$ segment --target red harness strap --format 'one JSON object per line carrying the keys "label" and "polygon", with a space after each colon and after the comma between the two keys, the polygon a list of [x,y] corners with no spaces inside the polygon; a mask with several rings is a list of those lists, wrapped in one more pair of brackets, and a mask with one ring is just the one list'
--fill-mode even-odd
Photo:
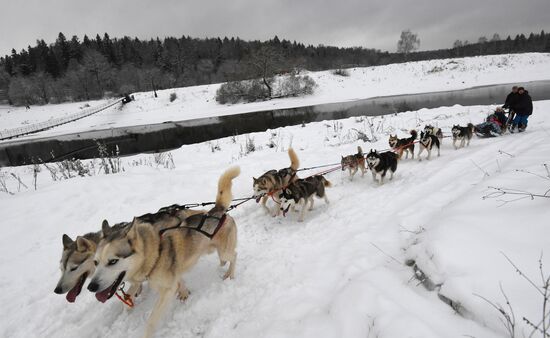
{"label": "red harness strap", "polygon": [[[115,294],[119,300],[125,304],[130,308],[132,308],[134,307],[134,303],[132,298],[129,294],[125,293],[124,289],[124,283],[117,291]],[[122,294],[122,296],[120,295],[119,294],[119,290]]]}

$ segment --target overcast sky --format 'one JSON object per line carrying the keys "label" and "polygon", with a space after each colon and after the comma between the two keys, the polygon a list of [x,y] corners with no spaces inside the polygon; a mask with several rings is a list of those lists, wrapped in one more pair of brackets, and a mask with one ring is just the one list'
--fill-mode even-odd
{"label": "overcast sky", "polygon": [[521,1],[499,0],[464,0],[458,1],[436,0],[206,0],[198,1],[174,0],[0,0],[0,55],[9,54],[12,48],[19,50],[35,43],[36,39],[43,39],[48,43],[53,43],[59,32],[63,32],[69,40],[72,35],[78,35],[81,41],[84,34],[94,38],[98,32],[102,36],[105,31],[112,37],[135,36],[142,38],[189,35],[193,37],[212,37],[237,36],[243,39],[268,39],[274,36],[316,45],[359,46],[394,51],[402,29],[409,29],[418,34],[421,41],[420,49],[450,48],[456,39],[475,41],[481,36],[486,36],[490,39],[494,33],[499,33],[502,38],[519,33],[550,31],[550,0],[525,0]]}

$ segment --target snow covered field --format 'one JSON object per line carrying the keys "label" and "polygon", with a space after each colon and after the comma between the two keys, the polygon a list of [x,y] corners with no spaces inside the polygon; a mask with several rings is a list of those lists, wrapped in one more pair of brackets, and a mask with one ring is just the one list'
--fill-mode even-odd
{"label": "snow covered field", "polygon": [[[135,94],[136,101],[122,109],[112,108],[78,121],[39,133],[34,136],[57,135],[74,132],[183,120],[205,117],[336,102],[350,101],[372,97],[462,89],[485,85],[508,83],[520,84],[525,81],[550,80],[550,53],[528,53],[522,54],[487,56],[413,62],[375,67],[355,68],[349,69],[350,77],[335,76],[331,71],[314,72],[308,73],[318,85],[313,95],[301,98],[276,99],[264,102],[230,105],[220,105],[215,100],[215,94],[220,84],[162,90],[158,92],[159,97],[154,100],[152,92],[140,93]],[[34,106],[28,111],[23,107],[0,107],[0,129],[11,129],[22,125],[39,122],[77,112],[85,102],[59,105]],[[174,92],[178,95],[174,102],[170,102],[169,95]],[[97,105],[101,102],[89,102],[91,106]]]}
{"label": "snow covered field", "polygon": [[[238,258],[235,280],[221,281],[222,272],[214,255],[203,258],[185,277],[192,294],[184,304],[175,300],[156,333],[159,337],[506,337],[495,310],[474,294],[505,304],[499,289],[500,282],[516,312],[518,336],[531,333],[522,316],[538,322],[542,308],[542,297],[514,271],[502,252],[539,284],[538,258],[544,251],[545,274],[550,274],[549,199],[523,199],[504,204],[521,196],[482,199],[493,190],[489,186],[523,190],[543,195],[550,187],[549,173],[543,165],[550,165],[550,101],[537,102],[526,133],[490,139],[473,139],[469,148],[453,150],[450,139],[444,139],[440,157],[429,161],[401,160],[394,180],[379,187],[368,174],[351,182],[340,170],[326,176],[335,186],[326,190],[331,203],[327,208],[321,200],[300,224],[295,214],[273,219],[252,201],[231,212],[239,229]],[[115,298],[102,305],[85,289],[73,305],[52,292],[58,280],[62,233],[74,236],[98,230],[104,217],[114,224],[173,203],[209,201],[214,198],[218,176],[230,165],[239,165],[243,173],[234,181],[234,197],[251,196],[252,178],[270,169],[288,166],[287,147],[293,145],[304,167],[340,161],[340,155],[353,154],[359,144],[366,153],[372,148],[386,149],[389,132],[405,136],[410,128],[420,128],[429,123],[440,126],[448,136],[452,124],[480,123],[494,107],[482,106],[465,107],[455,106],[366,119],[354,118],[289,127],[186,146],[172,152],[175,170],[155,165],[150,154],[123,158],[124,173],[75,178],[53,182],[44,167],[38,175],[38,190],[32,189],[32,167],[1,169],[11,192],[18,192],[18,183],[8,173],[18,174],[29,188],[13,195],[0,193],[3,234],[0,238],[0,304],[0,337],[139,337],[157,296],[146,286],[134,309],[129,311]],[[507,69],[500,75],[481,66],[473,76],[471,70],[454,73],[447,82],[449,88],[517,79],[524,70]],[[437,283],[442,283],[440,293],[462,304],[466,318],[456,313],[433,292],[426,291],[413,276],[412,269],[402,263],[411,258]],[[393,83],[395,91],[411,89],[377,75],[365,95],[380,95],[376,85]],[[368,143],[357,140],[357,129],[372,137],[367,121],[372,122],[378,142]],[[415,90],[448,89],[444,83],[435,88],[435,80],[420,81]],[[158,112],[166,118],[180,114],[167,100],[168,90],[160,100],[166,100],[166,109]],[[535,70],[548,55],[530,55],[532,66]],[[246,138],[253,141],[257,151],[246,154]],[[182,89],[177,95],[188,103],[191,97]],[[359,81],[360,70],[356,70],[348,81]],[[409,63],[410,75],[423,68]],[[367,69],[368,83],[377,71]],[[516,56],[507,58],[509,64],[517,63]],[[152,122],[144,117],[135,123]],[[423,65],[428,71],[433,63]]]}

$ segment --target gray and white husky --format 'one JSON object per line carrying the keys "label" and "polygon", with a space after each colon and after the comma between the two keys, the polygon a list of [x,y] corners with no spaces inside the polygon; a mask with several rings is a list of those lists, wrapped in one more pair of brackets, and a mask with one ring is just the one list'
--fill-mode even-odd
{"label": "gray and white husky", "polygon": [[[453,141],[453,145],[455,149],[462,148],[466,145],[467,146],[469,146],[471,140],[473,135],[474,130],[474,126],[472,123],[468,123],[467,127],[463,127],[458,125],[454,125],[452,128]],[[456,145],[457,141],[461,141],[459,146]]]}

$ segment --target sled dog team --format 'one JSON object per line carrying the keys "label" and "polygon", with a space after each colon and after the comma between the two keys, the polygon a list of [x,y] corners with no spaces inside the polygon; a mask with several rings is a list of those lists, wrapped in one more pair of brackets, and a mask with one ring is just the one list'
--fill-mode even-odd
{"label": "sled dog team", "polygon": [[[65,294],[68,302],[74,302],[81,292],[86,279],[91,279],[87,289],[94,293],[97,300],[103,303],[110,299],[127,281],[130,285],[127,294],[131,301],[140,294],[143,282],[147,281],[149,286],[160,294],[147,322],[144,337],[152,337],[160,319],[174,297],[184,301],[190,294],[182,278],[183,274],[194,266],[202,255],[217,251],[221,266],[229,265],[223,279],[235,277],[237,230],[235,220],[226,213],[232,201],[232,180],[240,174],[239,167],[231,167],[219,177],[215,206],[209,210],[190,210],[183,206],[174,205],[162,208],[156,213],[136,217],[130,222],[123,222],[111,226],[104,220],[100,231],[79,236],[74,240],[65,234],[62,237],[63,249],[60,265],[61,277],[54,291],[58,294]],[[312,210],[315,196],[329,202],[325,190],[332,185],[323,175],[316,175],[301,179],[297,177],[299,160],[293,149],[289,148],[290,167],[278,170],[271,170],[257,178],[253,178],[254,197],[267,212],[275,216],[291,211],[299,211],[299,221],[303,221],[306,210]],[[379,152],[372,149],[365,157],[360,146],[357,153],[341,158],[341,169],[349,171],[351,181],[359,169],[362,177],[367,168],[371,170],[374,182],[378,174],[380,185],[389,171],[391,180],[397,168],[397,163],[404,153],[414,158],[414,144],[418,133],[412,129],[410,138],[400,139],[390,134],[389,143],[393,151]],[[442,135],[440,128],[427,125],[420,135],[418,158],[425,149],[429,160],[433,147],[437,148],[438,156]],[[474,128],[469,123],[467,127],[453,126],[452,131],[454,148],[469,144]],[[270,197],[274,200],[276,207],[271,211],[267,206],[267,201]],[[197,230],[205,227],[214,231],[209,233]]]}

